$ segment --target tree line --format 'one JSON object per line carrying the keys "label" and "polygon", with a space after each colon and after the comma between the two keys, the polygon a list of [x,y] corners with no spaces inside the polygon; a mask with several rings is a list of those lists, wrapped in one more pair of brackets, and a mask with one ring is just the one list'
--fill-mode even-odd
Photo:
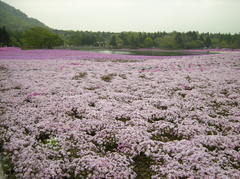
{"label": "tree line", "polygon": [[24,49],[42,49],[46,48],[49,49],[54,48],[54,47],[63,45],[63,41],[58,34],[57,34],[46,28],[40,27],[36,27],[28,29],[25,31],[12,31],[8,32],[5,27],[1,27],[3,28],[0,28],[0,47],[11,46],[20,47]]}
{"label": "tree line", "polygon": [[129,32],[113,33],[99,32],[67,31],[58,31],[65,43],[65,46],[89,46],[113,48],[151,48],[174,49],[187,49],[210,48],[240,48],[240,34],[222,34],[218,33],[214,34],[210,33],[200,33],[195,31],[191,31],[184,33],[175,31],[170,33],[164,32],[147,33],[145,32]]}
{"label": "tree line", "polygon": [[53,48],[57,47],[62,48],[86,47],[99,48],[150,48],[173,49],[191,49],[214,48],[228,48],[235,49],[240,48],[240,33],[236,34],[206,33],[200,33],[196,31],[182,32],[156,32],[152,33],[140,32],[123,32],[119,33],[105,32],[77,31],[72,31],[54,30],[48,29],[41,27],[37,27],[31,28],[25,31],[7,31],[5,27],[1,27],[0,30],[0,46],[16,46],[27,49],[30,48]]}

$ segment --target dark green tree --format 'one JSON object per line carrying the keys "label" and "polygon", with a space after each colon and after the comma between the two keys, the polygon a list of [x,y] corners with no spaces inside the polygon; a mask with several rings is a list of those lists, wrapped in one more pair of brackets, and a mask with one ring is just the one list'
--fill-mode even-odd
{"label": "dark green tree", "polygon": [[152,38],[151,37],[147,37],[144,41],[144,47],[153,47],[154,43]]}
{"label": "dark green tree", "polygon": [[38,48],[42,49],[45,48],[50,49],[56,46],[64,45],[63,44],[63,40],[56,34],[47,29],[40,27],[35,27],[30,29],[29,29],[24,32],[22,40],[22,47],[25,48],[29,48],[34,49]]}
{"label": "dark green tree", "polygon": [[179,48],[184,48],[184,44],[183,39],[181,33],[176,33],[175,38],[176,44],[178,49]]}
{"label": "dark green tree", "polygon": [[209,36],[207,36],[205,42],[206,43],[204,43],[207,48],[211,47],[212,43],[212,42]]}
{"label": "dark green tree", "polygon": [[1,27],[3,28],[0,28],[0,46],[9,46],[10,42],[10,36],[5,27]]}
{"label": "dark green tree", "polygon": [[111,38],[110,43],[109,43],[112,47],[116,47],[117,45],[116,36],[114,34]]}
{"label": "dark green tree", "polygon": [[143,48],[155,47],[165,49],[184,49],[209,48],[239,48],[239,34],[231,35],[233,34],[224,34],[216,33],[218,34],[204,33],[200,33],[196,31],[190,31],[185,33],[176,31],[168,33],[164,32],[149,33],[143,32],[123,32],[119,33],[103,32],[79,31],[57,31],[61,36],[64,40],[66,47],[73,46],[87,46],[92,47],[94,46],[98,47],[113,48]]}

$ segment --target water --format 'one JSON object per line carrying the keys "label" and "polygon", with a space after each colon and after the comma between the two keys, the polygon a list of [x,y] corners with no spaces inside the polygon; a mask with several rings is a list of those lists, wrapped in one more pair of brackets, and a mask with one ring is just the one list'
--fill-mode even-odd
{"label": "water", "polygon": [[125,50],[127,51],[121,50],[91,50],[89,51],[99,52],[97,53],[112,54],[128,55],[132,55],[149,56],[177,56],[192,55],[209,54],[209,52],[205,51],[206,52],[201,51],[201,52],[181,51],[172,51],[168,50],[164,51],[150,50],[143,51],[135,50]]}

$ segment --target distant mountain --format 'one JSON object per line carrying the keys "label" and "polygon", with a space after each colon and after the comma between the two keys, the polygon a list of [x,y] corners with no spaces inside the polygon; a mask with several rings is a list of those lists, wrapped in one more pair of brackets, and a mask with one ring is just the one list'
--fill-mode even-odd
{"label": "distant mountain", "polygon": [[36,19],[28,17],[28,16],[19,10],[5,3],[0,0],[0,27],[5,26],[7,30],[14,31],[18,30],[19,31],[25,30],[32,27],[44,27],[48,28],[46,25]]}

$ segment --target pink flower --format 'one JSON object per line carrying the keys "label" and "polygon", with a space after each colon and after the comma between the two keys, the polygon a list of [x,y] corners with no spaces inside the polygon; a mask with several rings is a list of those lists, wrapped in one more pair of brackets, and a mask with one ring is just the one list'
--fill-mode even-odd
{"label": "pink flower", "polygon": [[39,96],[37,95],[42,95],[42,93],[34,92],[30,94],[29,93],[28,97]]}

